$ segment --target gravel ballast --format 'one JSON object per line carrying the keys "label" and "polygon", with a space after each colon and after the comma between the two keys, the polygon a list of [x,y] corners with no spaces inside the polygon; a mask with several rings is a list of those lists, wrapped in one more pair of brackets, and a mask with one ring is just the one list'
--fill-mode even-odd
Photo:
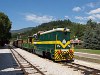
{"label": "gravel ballast", "polygon": [[79,60],[75,60],[74,62],[81,65],[85,65],[85,66],[89,67],[100,70],[100,64],[90,62]]}
{"label": "gravel ballast", "polygon": [[14,49],[21,54],[23,56],[34,65],[40,68],[41,68],[41,70],[45,72],[46,75],[84,75],[80,72],[82,71],[76,71],[72,68],[68,68],[68,66],[64,66],[63,64],[59,64],[47,59],[42,58],[34,54],[28,52],[24,50],[17,48],[18,49]]}

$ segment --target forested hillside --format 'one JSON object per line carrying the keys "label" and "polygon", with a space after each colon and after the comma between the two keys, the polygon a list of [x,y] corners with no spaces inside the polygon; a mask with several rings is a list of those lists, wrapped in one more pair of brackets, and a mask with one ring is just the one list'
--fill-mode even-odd
{"label": "forested hillside", "polygon": [[32,27],[27,27],[29,28],[24,28],[17,30],[13,30],[9,31],[13,34],[18,33],[24,33],[26,31],[32,30],[34,28]]}
{"label": "forested hillside", "polygon": [[[85,25],[77,23],[72,22],[69,20],[60,20],[56,21],[52,21],[47,23],[44,23],[35,27],[31,30],[20,34],[22,35],[20,36],[24,37],[27,36],[25,37],[30,36],[31,36],[39,31],[45,31],[50,30],[54,28],[66,27],[70,29],[71,31],[71,38],[75,38],[73,37],[76,36],[80,39],[83,39],[83,35],[86,28],[85,29]],[[16,38],[18,34],[14,34],[13,37]]]}

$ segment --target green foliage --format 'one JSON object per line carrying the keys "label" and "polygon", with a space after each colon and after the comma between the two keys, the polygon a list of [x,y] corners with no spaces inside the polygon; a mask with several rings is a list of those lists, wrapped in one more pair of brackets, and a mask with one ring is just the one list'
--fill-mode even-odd
{"label": "green foliage", "polygon": [[2,47],[5,43],[9,43],[9,39],[11,38],[11,33],[9,32],[11,28],[11,23],[8,17],[8,16],[1,12],[0,13],[0,44]]}
{"label": "green foliage", "polygon": [[[75,37],[73,36],[78,36],[79,39],[84,39],[82,38],[84,33],[85,27],[86,26],[78,23],[71,22],[68,18],[68,20],[62,20],[64,21],[60,20],[56,21],[52,21],[48,23],[44,23],[38,26],[33,28],[32,31],[25,32],[24,34],[28,35],[26,36],[32,35],[38,32],[39,31],[45,31],[50,30],[54,28],[62,28],[66,27],[70,29],[71,31],[71,39]],[[29,35],[29,33],[30,33],[30,34]]]}
{"label": "green foliage", "polygon": [[75,35],[76,36],[81,40],[83,40],[83,37],[85,29],[86,26],[78,23],[72,23],[71,28],[70,26],[71,33],[71,37],[73,40]]}
{"label": "green foliage", "polygon": [[86,31],[84,35],[84,47],[88,49],[89,49],[91,44],[91,39],[93,38],[90,38],[94,35],[91,33],[92,31],[93,30],[90,29],[86,30]]}
{"label": "green foliage", "polygon": [[[66,27],[70,29],[71,31],[71,39],[75,38],[74,37],[74,36],[78,36],[78,38],[82,40],[83,38],[84,33],[85,29],[85,25],[84,25],[77,23],[72,22],[68,19],[69,20],[63,20],[53,21],[46,23],[44,23],[38,26],[34,27],[33,28],[32,30],[24,32],[25,33],[21,33],[22,39],[24,37],[31,36],[39,31],[45,31],[50,30],[54,28],[65,28]],[[14,37],[14,38],[18,36],[18,34],[16,35],[15,33],[13,37]]]}
{"label": "green foliage", "polygon": [[87,28],[88,28],[94,29],[96,27],[97,23],[93,21],[90,19],[89,21],[88,19],[86,26],[87,24]]}
{"label": "green foliage", "polygon": [[100,49],[100,24],[97,24],[97,23],[90,20],[87,22],[87,29],[84,35],[84,47],[88,49]]}
{"label": "green foliage", "polygon": [[93,32],[93,36],[91,40],[92,44],[91,48],[94,49],[100,49],[100,26],[99,24]]}

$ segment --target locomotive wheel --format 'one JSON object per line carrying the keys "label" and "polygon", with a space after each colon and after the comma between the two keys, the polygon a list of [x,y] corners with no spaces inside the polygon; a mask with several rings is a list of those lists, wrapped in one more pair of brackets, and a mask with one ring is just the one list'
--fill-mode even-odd
{"label": "locomotive wheel", "polygon": [[48,59],[51,59],[51,54],[52,53],[48,52],[47,51],[46,56]]}
{"label": "locomotive wheel", "polygon": [[32,53],[35,53],[35,49],[32,49]]}
{"label": "locomotive wheel", "polygon": [[33,51],[31,48],[30,50],[31,54]]}
{"label": "locomotive wheel", "polygon": [[45,51],[43,51],[42,54],[43,58],[47,57],[46,56]]}

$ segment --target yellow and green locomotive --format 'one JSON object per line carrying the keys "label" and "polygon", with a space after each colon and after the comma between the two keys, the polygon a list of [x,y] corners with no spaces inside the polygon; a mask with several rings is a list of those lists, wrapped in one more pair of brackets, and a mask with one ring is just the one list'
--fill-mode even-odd
{"label": "yellow and green locomotive", "polygon": [[30,36],[27,43],[22,42],[24,43],[22,43],[22,48],[27,48],[31,50],[35,53],[44,57],[46,57],[50,59],[53,59],[55,61],[62,61],[73,60],[74,56],[74,50],[72,46],[71,47],[70,38],[70,30],[66,28],[55,28],[57,29],[53,29],[48,31],[43,32],[41,31],[36,34],[34,34],[31,38]]}

